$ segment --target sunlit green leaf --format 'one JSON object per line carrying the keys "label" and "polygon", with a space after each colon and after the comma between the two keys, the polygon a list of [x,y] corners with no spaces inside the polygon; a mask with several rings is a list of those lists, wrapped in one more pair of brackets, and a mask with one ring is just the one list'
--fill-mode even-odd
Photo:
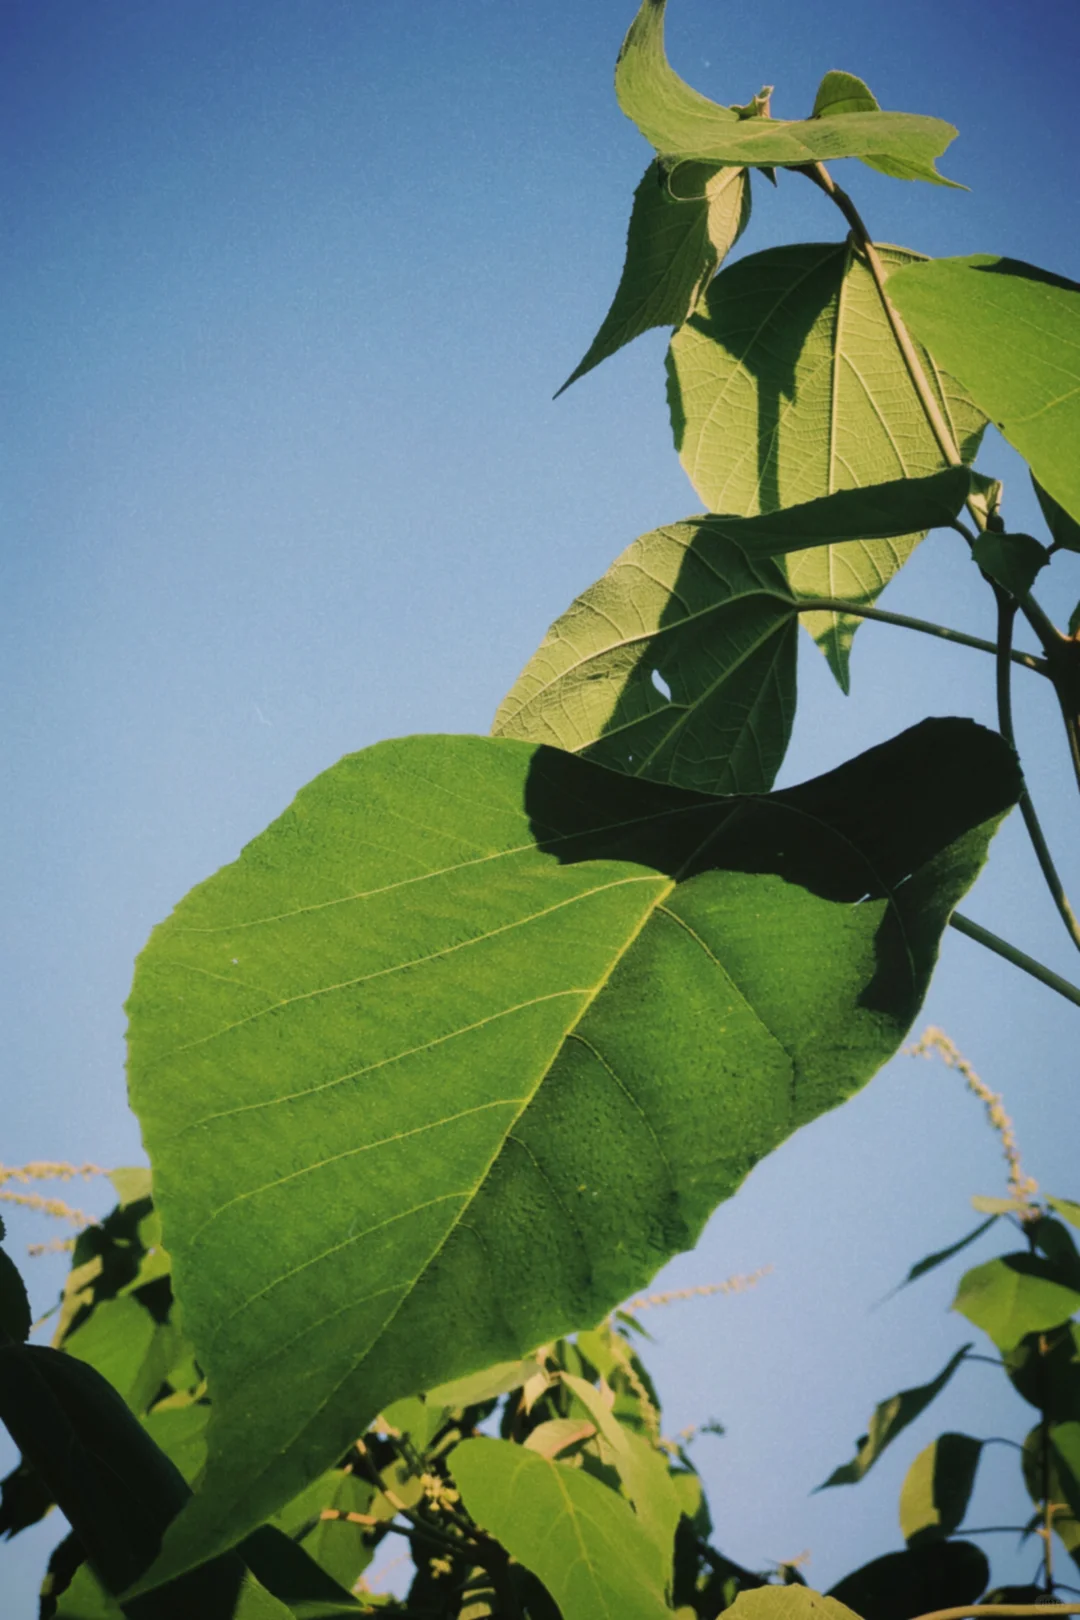
{"label": "sunlit green leaf", "polygon": [[927,477],[844,491],[778,513],[749,518],[710,516],[673,524],[640,537],[557,620],[498,710],[492,732],[565,748],[632,775],[713,792],[768,791],[785,754],[795,710],[795,598],[774,556],[825,546],[846,550],[845,542],[861,535],[870,543],[950,521],[958,513],[970,489],[970,473],[955,468]]}
{"label": "sunlit green leaf", "polygon": [[936,171],[935,162],[956,135],[955,128],[942,120],[926,116],[870,110],[848,112],[844,117],[786,121],[757,117],[739,117],[735,110],[714,103],[689,87],[669,66],[663,45],[665,0],[645,0],[622,45],[616,68],[616,93],[622,110],[660,153],[721,162],[784,166],[848,157],[875,159],[874,165],[897,177],[953,185]]}
{"label": "sunlit green leaf", "polygon": [[1035,1255],[1020,1253],[997,1258],[966,1273],[961,1281],[952,1307],[985,1332],[1001,1350],[1011,1350],[1027,1334],[1060,1325],[1080,1309],[1080,1291],[1064,1284],[1060,1279],[1059,1269],[1051,1262]]}
{"label": "sunlit green leaf", "polygon": [[944,1538],[953,1534],[962,1524],[970,1499],[982,1450],[982,1442],[964,1434],[949,1432],[940,1436],[917,1456],[904,1479],[899,1504],[901,1530],[908,1544]]}
{"label": "sunlit green leaf", "polygon": [[[946,465],[899,353],[871,274],[847,242],[778,247],[743,259],[718,273],[692,317],[674,336],[668,356],[668,391],[674,435],[684,468],[705,505],[715,512],[749,515],[773,512],[843,490],[936,473]],[[784,566],[797,594],[872,604],[926,532],[921,528],[889,538],[862,537],[796,554]],[[960,388],[922,352],[920,358],[966,462],[974,458],[986,420]],[[806,622],[846,690],[850,642],[860,620],[830,611],[807,616]],[[897,247],[878,250],[889,275],[918,257]]]}
{"label": "sunlit green leaf", "polygon": [[880,111],[880,106],[867,85],[856,76],[842,71],[830,70],[823,78],[817,90],[811,116],[817,118]]}
{"label": "sunlit green leaf", "polygon": [[978,536],[972,549],[972,558],[984,573],[1015,596],[1022,596],[1030,590],[1038,573],[1047,565],[1049,558],[1046,547],[1029,534],[985,532]]}
{"label": "sunlit green leaf", "polygon": [[965,720],[928,721],[813,782],[766,797],[717,798],[627,778],[562,752],[489,737],[407,738],[347,758],[320,777],[229,867],[193,891],[143,951],[130,1003],[130,1090],[154,1164],[155,1187],[185,1320],[211,1384],[210,1462],[198,1496],[166,1539],[165,1571],[236,1541],[327,1468],[389,1400],[523,1353],[611,1310],[696,1239],[711,1210],[789,1132],[851,1094],[896,1051],[925,991],[945,921],[983,862],[989,837],[1020,788],[1014,757],[1001,739]]}
{"label": "sunlit green leaf", "polygon": [[170,1326],[160,1324],[135,1298],[125,1297],[106,1301],[97,1307],[87,1321],[64,1341],[64,1351],[93,1367],[106,1378],[135,1412],[145,1411],[163,1382],[176,1350],[175,1338]]}
{"label": "sunlit green leaf", "polygon": [[1066,1221],[1074,1227],[1080,1228],[1080,1203],[1070,1200],[1047,1196],[1046,1202]]}
{"label": "sunlit green leaf", "polygon": [[665,1458],[645,1439],[620,1424],[598,1389],[586,1381],[564,1373],[563,1381],[585,1408],[610,1449],[614,1465],[645,1532],[654,1540],[666,1564],[671,1561],[675,1531],[683,1512]]}
{"label": "sunlit green leaf", "polygon": [[890,298],[916,336],[961,383],[1011,444],[1024,456],[1041,487],[1075,520],[1080,521],[1080,460],[1075,449],[1080,441],[1080,285],[1017,260],[984,255],[912,265],[890,281]]}
{"label": "sunlit green leaf", "polygon": [[566,1620],[661,1620],[670,1613],[664,1594],[669,1574],[651,1537],[642,1534],[638,1519],[623,1499],[583,1471],[549,1460],[526,1448],[491,1439],[471,1439],[456,1447],[450,1458],[454,1479],[471,1516],[543,1582]]}
{"label": "sunlit green leaf", "polygon": [[462,1378],[441,1384],[427,1392],[427,1400],[443,1407],[463,1407],[484,1402],[519,1388],[538,1371],[538,1362],[534,1359],[516,1359],[486,1368]]}
{"label": "sunlit green leaf", "polygon": [[1075,552],[1080,552],[1080,523],[1061,507],[1032,475],[1032,484],[1045,520],[1053,541],[1058,547]]}
{"label": "sunlit green leaf", "polygon": [[730,1620],[860,1620],[846,1604],[831,1596],[826,1596],[799,1584],[762,1586],[755,1590],[740,1592],[730,1609]]}
{"label": "sunlit green leaf", "polygon": [[970,1343],[959,1349],[933,1381],[901,1392],[876,1406],[870,1420],[868,1431],[856,1444],[856,1454],[852,1461],[836,1469],[818,1489],[859,1482],[892,1440],[928,1407],[949,1381],[971,1348]]}
{"label": "sunlit green leaf", "polygon": [[702,290],[746,226],[750,213],[750,184],[744,168],[701,164],[681,164],[676,171],[654,160],[637,188],[629,225],[625,264],[614,300],[586,354],[558,393],[645,331],[658,326],[678,326],[687,318]]}

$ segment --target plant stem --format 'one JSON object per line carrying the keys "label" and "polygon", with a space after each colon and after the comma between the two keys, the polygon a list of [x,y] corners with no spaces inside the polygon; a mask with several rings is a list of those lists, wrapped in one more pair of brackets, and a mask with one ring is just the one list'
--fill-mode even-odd
{"label": "plant stem", "polygon": [[1023,970],[1076,1005],[1080,1007],[1080,989],[1003,939],[955,911],[950,919],[950,925]]}
{"label": "plant stem", "polygon": [[[1000,586],[992,582],[998,609],[997,670],[997,700],[999,728],[1008,745],[1017,753],[1012,714],[1011,683],[1011,647],[1013,626],[1017,609],[1016,604]],[[1070,904],[1046,842],[1029,793],[1025,785],[1019,799],[1019,807],[1032,845],[1048,888],[1073,944],[1080,950],[1080,924]]]}
{"label": "plant stem", "polygon": [[1054,1615],[1080,1614],[1080,1603],[1064,1604],[984,1604],[980,1603],[937,1610],[918,1616],[915,1620],[967,1620],[968,1616],[975,1620],[996,1620],[1031,1620],[1047,1620],[1048,1613]]}
{"label": "plant stem", "polygon": [[[797,598],[798,611],[836,611],[925,633],[953,643],[970,647],[997,656],[998,648],[995,643],[936,623],[867,606],[837,598]],[[1010,661],[1034,672],[1049,677],[1049,666],[1046,660],[1035,655],[1009,650]]]}

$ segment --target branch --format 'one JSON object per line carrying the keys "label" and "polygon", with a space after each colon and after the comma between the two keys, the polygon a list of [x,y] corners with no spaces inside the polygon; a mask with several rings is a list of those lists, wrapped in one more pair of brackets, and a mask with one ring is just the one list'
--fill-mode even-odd
{"label": "branch", "polygon": [[[1011,688],[1011,646],[1013,626],[1017,609],[1016,604],[1000,586],[992,581],[998,612],[997,668],[997,698],[999,729],[1014,753],[1018,753],[1013,726]],[[1073,943],[1080,950],[1080,925],[1067,897],[1044,836],[1029,793],[1025,784],[1019,799],[1019,806],[1033,849],[1054,902]]]}
{"label": "branch", "polygon": [[950,919],[950,925],[959,931],[1007,960],[1076,1005],[1080,1007],[1080,989],[1003,939],[955,911]]}
{"label": "branch", "polygon": [[[837,598],[798,598],[795,603],[799,611],[833,611],[846,613],[853,616],[894,625],[934,636],[949,642],[970,647],[997,656],[998,648],[995,643],[933,622],[862,605]],[[1034,655],[1010,650],[1009,657],[1013,663],[1049,678],[1049,666],[1047,660]]]}

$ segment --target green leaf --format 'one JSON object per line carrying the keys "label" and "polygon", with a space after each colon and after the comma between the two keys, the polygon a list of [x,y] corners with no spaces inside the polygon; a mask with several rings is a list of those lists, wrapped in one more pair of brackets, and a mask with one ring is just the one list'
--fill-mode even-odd
{"label": "green leaf", "polygon": [[900,480],[862,490],[847,490],[774,514],[748,518],[712,516],[675,523],[640,537],[559,617],[499,708],[492,733],[558,746],[629,774],[717,793],[768,791],[787,748],[795,709],[795,598],[772,556],[843,543],[860,535],[876,541],[950,521],[959,511],[972,484],[968,470],[951,468],[922,479]]}
{"label": "green leaf", "polygon": [[1058,1266],[1038,1256],[1020,1253],[997,1258],[966,1273],[961,1281],[952,1307],[985,1332],[1002,1351],[1011,1350],[1026,1334],[1062,1325],[1080,1306],[1080,1291],[1062,1284]]}
{"label": "green leaf", "polygon": [[440,1385],[426,1392],[428,1401],[447,1408],[460,1408],[482,1403],[522,1387],[540,1369],[536,1358],[515,1360],[498,1364],[461,1378]]}
{"label": "green leaf", "polygon": [[928,721],[817,780],[767,797],[718,798],[623,777],[566,753],[496,738],[420,737],[378,745],[329,769],[232,865],[198,887],[149,940],[129,999],[131,1095],[148,1145],[179,1299],[213,1398],[209,1467],[198,1496],[169,1536],[157,1579],[236,1541],[326,1468],[389,1400],[516,1356],[603,1314],[644,1286],[668,1256],[693,1244],[713,1208],[790,1132],[857,1090],[897,1049],[922,999],[948,916],[983,864],[990,835],[1019,792],[1020,774],[1003,740],[966,720]]}
{"label": "green leaf", "polygon": [[[785,246],[745,258],[719,272],[692,317],[673,337],[668,357],[668,391],[674,435],[684,469],[704,503],[713,511],[750,516],[813,501],[834,492],[934,474],[946,466],[897,348],[871,274],[847,242]],[[785,571],[796,594],[872,603],[925,535],[922,525],[884,539],[869,535],[803,552],[788,561]],[[945,418],[950,422],[965,462],[974,459],[986,420],[923,350],[919,354]],[[850,643],[860,620],[833,612],[804,619],[846,691]],[[918,258],[907,250],[883,247],[878,250],[889,275]]]}
{"label": "green leaf", "polygon": [[210,1412],[210,1405],[203,1400],[182,1407],[158,1408],[143,1418],[143,1427],[178,1470],[188,1485],[193,1487],[205,1465],[207,1452],[207,1434]]}
{"label": "green leaf", "polygon": [[1054,1419],[1080,1422],[1080,1324],[1073,1322],[1054,1330],[1030,1333],[1003,1355],[1006,1371],[1014,1387],[1025,1400]]}
{"label": "green leaf", "polygon": [[962,1524],[972,1492],[983,1443],[961,1433],[948,1432],[940,1436],[918,1455],[908,1471],[901,1489],[899,1507],[901,1531],[909,1545],[950,1537]]}
{"label": "green leaf", "polygon": [[586,354],[558,393],[644,332],[658,326],[678,326],[688,317],[703,289],[748,224],[751,204],[749,178],[744,168],[701,164],[681,164],[676,171],[658,161],[651,163],[635,193],[622,276],[612,304]]}
{"label": "green leaf", "polygon": [[979,1238],[993,1225],[998,1216],[996,1211],[968,1234],[953,1244],[924,1258],[911,1267],[901,1286],[905,1286],[953,1257]]}
{"label": "green leaf", "polygon": [[1047,1196],[1046,1202],[1052,1208],[1066,1221],[1074,1227],[1080,1228],[1080,1203],[1070,1200]]}
{"label": "green leaf", "polygon": [[665,1567],[671,1563],[675,1532],[682,1514],[682,1509],[665,1459],[648,1441],[620,1424],[596,1387],[584,1380],[564,1373],[561,1380],[586,1410],[611,1451],[611,1457],[626,1493],[633,1505],[643,1528],[656,1543]]}
{"label": "green leaf", "polygon": [[28,1339],[32,1324],[32,1315],[24,1282],[17,1267],[4,1250],[0,1248],[0,1330],[18,1343]]}
{"label": "green leaf", "polygon": [[643,1535],[636,1516],[622,1498],[582,1470],[572,1468],[505,1441],[470,1438],[455,1448],[449,1459],[456,1485],[472,1518],[545,1585],[566,1620],[660,1620],[671,1615],[663,1593],[669,1575],[651,1538]]}
{"label": "green leaf", "polygon": [[731,1620],[858,1620],[851,1609],[833,1597],[823,1595],[805,1586],[792,1584],[761,1586],[755,1590],[741,1591],[730,1606]]}
{"label": "green leaf", "polygon": [[170,1327],[161,1324],[132,1296],[107,1301],[97,1307],[85,1323],[66,1338],[63,1348],[66,1353],[92,1366],[105,1377],[134,1411],[141,1413],[147,1409],[164,1380],[176,1351],[175,1337]]}
{"label": "green leaf", "polygon": [[956,135],[956,128],[942,120],[926,116],[870,110],[846,113],[845,117],[786,121],[762,117],[740,117],[736,111],[713,102],[692,89],[669,67],[664,47],[664,15],[666,0],[644,0],[621,48],[614,78],[620,108],[659,153],[736,164],[790,166],[850,157],[874,160],[873,166],[897,177],[953,186],[935,170],[935,162]]}
{"label": "green leaf", "polygon": [[1053,541],[1058,547],[1075,552],[1080,552],[1080,524],[1052,498],[1032,474],[1032,484],[1045,520]]}
{"label": "green leaf", "polygon": [[1017,260],[983,255],[969,258],[945,259],[907,268],[890,281],[888,295],[918,339],[932,350],[937,360],[962,382],[978,405],[1026,460],[1039,484],[1070,517],[1080,522],[1080,460],[1075,451],[1080,438],[1080,285]]}
{"label": "green leaf", "polygon": [[856,76],[842,71],[832,70],[823,77],[816,94],[811,117],[817,118],[880,111],[880,106],[867,85]]}
{"label": "green leaf", "polygon": [[1076,1562],[1080,1565],[1080,1508],[1077,1504],[1080,1482],[1075,1472],[1077,1431],[1080,1425],[1069,1423],[1050,1427],[1048,1437],[1048,1451],[1044,1456],[1044,1437],[1042,1424],[1032,1429],[1025,1439],[1021,1461],[1025,1486],[1034,1505],[1041,1509],[1046,1499],[1055,1504],[1053,1519],[1054,1530]]}
{"label": "green leaf", "polygon": [[870,1420],[868,1433],[856,1442],[856,1454],[852,1461],[836,1469],[817,1489],[859,1482],[892,1440],[928,1407],[949,1381],[972,1347],[968,1344],[957,1351],[938,1375],[925,1385],[902,1391],[876,1406]]}
{"label": "green leaf", "polygon": [[553,1458],[570,1447],[594,1436],[597,1427],[590,1421],[578,1418],[556,1418],[541,1423],[529,1433],[523,1443],[527,1448],[547,1458]]}
{"label": "green leaf", "polygon": [[984,1552],[972,1544],[961,1541],[945,1541],[920,1545],[873,1560],[835,1585],[830,1594],[871,1620],[909,1620],[935,1610],[972,1604],[988,1586],[989,1568]]}
{"label": "green leaf", "polygon": [[1029,535],[1021,533],[1003,533],[988,531],[978,536],[972,549],[972,558],[984,573],[1015,596],[1022,596],[1030,590],[1038,573],[1050,560],[1046,547]]}
{"label": "green leaf", "polygon": [[351,1590],[374,1556],[374,1543],[366,1526],[345,1518],[323,1518],[322,1513],[374,1515],[374,1486],[343,1469],[333,1469],[323,1475],[276,1515],[273,1522],[276,1527],[297,1541],[307,1555],[332,1576],[346,1591]]}
{"label": "green leaf", "polygon": [[1025,1234],[1039,1252],[1054,1264],[1057,1279],[1067,1286],[1080,1289],[1080,1257],[1075,1243],[1066,1225],[1050,1216],[1039,1215],[1025,1224]]}

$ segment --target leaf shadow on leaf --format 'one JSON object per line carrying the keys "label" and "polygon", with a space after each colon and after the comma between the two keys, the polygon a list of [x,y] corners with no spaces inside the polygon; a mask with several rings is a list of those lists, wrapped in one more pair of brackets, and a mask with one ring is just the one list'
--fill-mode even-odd
{"label": "leaf shadow on leaf", "polygon": [[640,862],[683,882],[710,871],[775,876],[824,900],[852,906],[873,901],[888,901],[875,937],[877,969],[859,1001],[871,1011],[901,1018],[913,1016],[928,976],[914,969],[919,941],[912,933],[927,927],[928,893],[905,905],[904,886],[919,890],[919,875],[985,818],[988,803],[1007,812],[1019,783],[1019,771],[1002,771],[1002,739],[964,719],[927,720],[820,777],[773,794],[719,798],[634,779],[632,820],[626,820],[628,778],[577,756],[546,747],[536,749],[525,784],[525,807],[540,848],[563,864],[594,860]]}
{"label": "leaf shadow on leaf", "polygon": [[999,257],[989,262],[973,264],[969,267],[980,273],[1003,275],[1040,283],[1073,293],[1080,292],[1080,283],[1055,273],[1033,265],[1027,262],[1007,257]]}
{"label": "leaf shadow on leaf", "polygon": [[[764,346],[754,341],[740,359],[743,367],[756,378],[758,406],[757,444],[759,509],[764,512],[777,510],[784,505],[779,485],[779,464],[774,451],[785,409],[796,400],[796,366],[815,323],[836,295],[836,255],[847,253],[844,244],[825,244],[811,274],[791,289],[799,298],[785,297],[773,312],[774,319],[782,324],[782,343]],[[722,341],[718,336],[722,306],[729,300],[728,288],[719,279],[710,284],[685,325],[711,341]],[[687,417],[677,368],[668,361],[667,372],[668,405],[676,450],[681,456],[687,427]],[[729,318],[726,307],[722,312],[725,327]]]}

